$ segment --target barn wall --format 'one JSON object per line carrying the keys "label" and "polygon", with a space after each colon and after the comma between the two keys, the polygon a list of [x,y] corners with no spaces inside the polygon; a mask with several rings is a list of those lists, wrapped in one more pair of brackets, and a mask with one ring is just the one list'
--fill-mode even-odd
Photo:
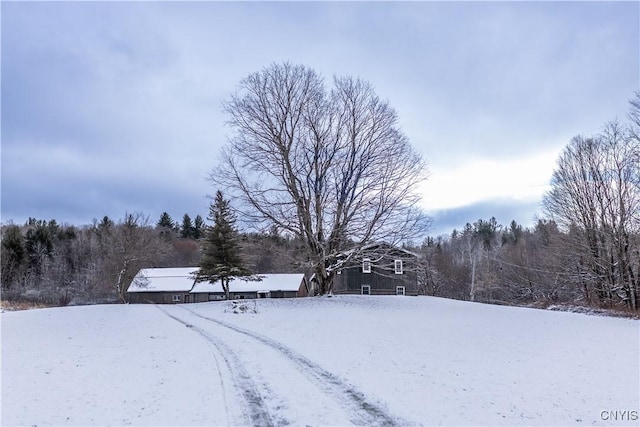
{"label": "barn wall", "polygon": [[303,281],[303,282],[297,292],[297,297],[305,297],[309,296],[309,292],[308,290],[306,281]]}
{"label": "barn wall", "polygon": [[271,291],[270,293],[270,297],[273,298],[294,298],[298,296],[298,291]]}
{"label": "barn wall", "polygon": [[230,292],[230,299],[256,299],[257,297],[257,291],[253,291],[255,292]]}
{"label": "barn wall", "polygon": [[[193,302],[192,296],[185,292],[133,292],[128,294],[129,302],[132,303],[142,303],[165,304],[172,304],[189,302]],[[181,299],[179,302],[173,302],[173,295],[180,295]]]}
{"label": "barn wall", "polygon": [[[222,293],[195,293],[190,295],[194,296],[193,297],[193,302],[200,302],[219,301],[224,300],[224,294]],[[218,298],[218,297],[222,297],[223,298]]]}
{"label": "barn wall", "polygon": [[191,294],[194,302],[198,303],[201,302],[208,302],[208,293],[193,293],[195,294]]}
{"label": "barn wall", "polygon": [[131,303],[162,303],[162,297],[161,293],[141,292],[139,293],[128,293],[128,301]]}
{"label": "barn wall", "polygon": [[396,286],[405,286],[405,295],[418,295],[417,277],[416,268],[416,260],[413,258],[402,258],[403,262],[403,274],[395,274],[394,271],[385,270],[373,264],[371,268],[371,273],[363,273],[361,265],[351,267],[343,269],[340,274],[334,276],[334,285],[333,289],[335,294],[361,294],[362,285],[369,285],[371,288],[371,295],[396,295]]}

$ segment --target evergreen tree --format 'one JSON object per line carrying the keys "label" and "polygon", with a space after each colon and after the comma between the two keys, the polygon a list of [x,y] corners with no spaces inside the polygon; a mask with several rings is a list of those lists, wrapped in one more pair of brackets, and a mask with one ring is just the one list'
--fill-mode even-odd
{"label": "evergreen tree", "polygon": [[193,238],[197,240],[203,237],[205,228],[205,224],[203,218],[199,215],[197,215],[194,221],[194,223]]}
{"label": "evergreen tree", "polygon": [[183,217],[182,225],[181,230],[181,237],[184,238],[192,238],[194,234],[194,227],[192,223],[192,221],[189,215],[185,213]]}
{"label": "evergreen tree", "polygon": [[159,228],[165,228],[169,230],[173,229],[174,225],[174,222],[170,215],[166,212],[163,212],[157,224],[158,229]]}
{"label": "evergreen tree", "polygon": [[98,223],[94,220],[93,230],[97,237],[98,237],[98,241],[102,244],[110,233],[112,232],[115,224],[108,216],[104,216],[102,220]]}
{"label": "evergreen tree", "polygon": [[167,212],[163,212],[157,224],[156,228],[160,230],[160,235],[167,240],[171,240],[174,231],[175,223],[171,217]]}
{"label": "evergreen tree", "polygon": [[15,225],[10,225],[2,232],[1,254],[0,258],[2,267],[0,278],[2,284],[2,288],[6,289],[10,288],[26,261],[27,258],[26,253],[24,240],[20,228]]}
{"label": "evergreen tree", "polygon": [[206,228],[201,262],[195,278],[196,282],[208,282],[213,283],[219,280],[225,293],[226,299],[229,299],[229,283],[232,278],[239,278],[252,279],[252,272],[245,266],[240,252],[238,232],[235,227],[235,218],[228,201],[223,198],[222,192],[218,190],[215,198],[215,202],[210,205],[210,215],[209,220],[213,220],[213,226]]}
{"label": "evergreen tree", "polygon": [[102,229],[109,229],[113,227],[114,226],[114,222],[107,216],[104,216],[100,223],[99,223],[98,227]]}
{"label": "evergreen tree", "polygon": [[44,220],[38,221],[30,222],[32,228],[29,228],[25,236],[25,249],[28,259],[30,267],[38,278],[42,273],[43,267],[46,260],[52,258],[54,247],[54,236],[51,229]]}

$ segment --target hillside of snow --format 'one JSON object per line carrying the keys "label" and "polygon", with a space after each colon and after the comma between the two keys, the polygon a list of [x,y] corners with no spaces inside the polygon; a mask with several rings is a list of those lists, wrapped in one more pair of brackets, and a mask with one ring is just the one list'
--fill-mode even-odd
{"label": "hillside of snow", "polygon": [[514,425],[637,425],[640,406],[640,322],[635,320],[478,304],[427,297],[341,297],[246,301],[244,312],[234,314],[231,302],[178,305],[108,305],[43,309],[0,314],[2,337],[2,425]]}

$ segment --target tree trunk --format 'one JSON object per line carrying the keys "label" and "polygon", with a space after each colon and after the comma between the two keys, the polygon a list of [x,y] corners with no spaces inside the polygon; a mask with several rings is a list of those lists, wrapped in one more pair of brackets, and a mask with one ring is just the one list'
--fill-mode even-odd
{"label": "tree trunk", "polygon": [[222,285],[226,300],[230,300],[229,283],[229,279],[227,278],[222,277],[220,280],[221,280],[221,285]]}
{"label": "tree trunk", "polygon": [[318,284],[318,288],[319,295],[331,294],[333,290],[333,284],[331,279],[331,275],[327,271],[323,264],[321,264],[316,267],[315,272],[315,276]]}
{"label": "tree trunk", "polygon": [[117,283],[116,285],[118,297],[121,302],[125,304],[127,303],[125,295],[125,291],[123,287],[122,282],[123,277],[126,272],[128,264],[129,264],[129,260],[126,260],[123,267],[120,271],[118,275]]}
{"label": "tree trunk", "polygon": [[474,302],[475,298],[475,282],[476,262],[476,257],[474,256],[473,255],[471,260],[472,264],[471,285],[470,292],[470,301]]}

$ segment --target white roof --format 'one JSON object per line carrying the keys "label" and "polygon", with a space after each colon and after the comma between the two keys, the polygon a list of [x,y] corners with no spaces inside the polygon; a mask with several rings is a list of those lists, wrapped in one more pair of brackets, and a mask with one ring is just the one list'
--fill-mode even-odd
{"label": "white roof", "polygon": [[[299,288],[304,278],[304,274],[260,274],[262,281],[250,281],[238,279],[231,279],[228,289],[232,292],[260,292],[283,291],[298,291]],[[213,283],[205,282],[195,283],[191,293],[223,293],[222,285],[218,282]]]}
{"label": "white roof", "polygon": [[[214,283],[204,282],[194,284],[194,275],[199,267],[187,267],[185,268],[156,268],[142,269],[137,273],[127,291],[128,292],[180,292],[203,293],[224,293],[219,282]],[[265,274],[259,276],[262,281],[250,281],[238,279],[232,279],[230,283],[230,291],[235,292],[259,292],[282,291],[297,291],[304,278],[304,274]]]}
{"label": "white roof", "polygon": [[127,291],[128,292],[168,292],[172,291],[181,292],[189,292],[192,288],[194,284],[193,274],[199,269],[196,267],[187,267],[185,268],[156,268],[142,269],[137,273]]}

